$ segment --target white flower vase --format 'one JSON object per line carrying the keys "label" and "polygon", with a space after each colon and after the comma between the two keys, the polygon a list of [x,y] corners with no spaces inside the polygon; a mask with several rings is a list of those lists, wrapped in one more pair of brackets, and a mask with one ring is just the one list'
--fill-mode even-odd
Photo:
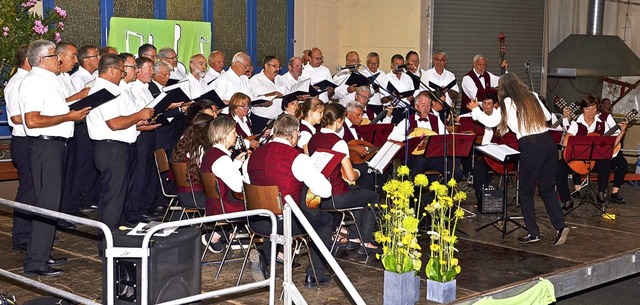
{"label": "white flower vase", "polygon": [[418,276],[412,271],[404,273],[397,273],[385,270],[384,273],[384,281],[383,304],[386,305],[411,305],[419,301],[420,287],[420,281]]}
{"label": "white flower vase", "polygon": [[444,304],[453,302],[456,298],[456,279],[446,282],[440,282],[428,279],[427,280],[427,300],[433,301],[439,303]]}

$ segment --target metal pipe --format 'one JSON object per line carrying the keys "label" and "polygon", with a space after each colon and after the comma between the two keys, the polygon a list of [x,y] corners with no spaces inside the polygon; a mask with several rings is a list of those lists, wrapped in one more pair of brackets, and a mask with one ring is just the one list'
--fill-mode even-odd
{"label": "metal pipe", "polygon": [[587,35],[602,35],[603,31],[603,26],[604,10],[605,0],[589,0],[588,22],[587,29]]}

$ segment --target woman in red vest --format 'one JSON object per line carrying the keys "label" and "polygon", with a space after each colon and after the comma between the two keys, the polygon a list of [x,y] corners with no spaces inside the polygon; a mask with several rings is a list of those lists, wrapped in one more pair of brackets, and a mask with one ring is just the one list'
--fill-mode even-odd
{"label": "woman in red vest", "polygon": [[306,99],[302,105],[302,113],[303,117],[300,123],[300,128],[299,126],[300,134],[300,138],[298,139],[297,146],[303,149],[306,154],[309,154],[308,150],[307,145],[312,136],[316,133],[316,127],[320,122],[323,116],[325,105],[321,100],[315,97],[311,97]]}
{"label": "woman in red vest", "polygon": [[[357,231],[354,229],[349,229],[349,241],[348,248],[351,249],[359,248],[359,253],[364,254],[364,247],[370,250],[376,251],[377,246],[371,243],[373,235],[373,229],[375,222],[374,213],[368,205],[378,203],[379,197],[377,193],[373,191],[355,186],[350,186],[343,178],[350,181],[354,181],[358,179],[360,175],[359,171],[354,169],[349,157],[349,151],[347,143],[337,134],[343,126],[345,118],[345,107],[339,104],[329,104],[325,107],[323,116],[320,124],[322,128],[315,134],[311,138],[308,144],[309,155],[312,155],[317,149],[327,149],[345,154],[344,158],[341,162],[341,166],[337,166],[328,177],[332,186],[332,195],[336,208],[364,207],[365,208],[355,213],[355,217],[362,236],[362,240],[358,239]],[[331,198],[323,199],[321,206],[324,210],[332,208]]]}
{"label": "woman in red vest", "polygon": [[[249,118],[249,113],[251,105],[251,98],[245,94],[239,92],[232,95],[232,96],[229,102],[229,117],[232,118],[235,123],[235,127],[236,133],[246,139],[247,137],[252,136],[251,128],[252,128],[251,122]],[[256,139],[251,140],[245,140],[246,146],[255,149],[260,145]]]}

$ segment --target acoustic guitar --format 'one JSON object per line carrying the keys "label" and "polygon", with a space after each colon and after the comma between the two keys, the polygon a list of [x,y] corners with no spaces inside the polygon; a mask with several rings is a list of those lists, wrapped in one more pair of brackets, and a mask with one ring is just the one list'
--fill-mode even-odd
{"label": "acoustic guitar", "polygon": [[[569,119],[575,121],[578,117],[577,113],[580,107],[578,102],[575,102],[567,106],[566,102],[565,101],[562,97],[556,96],[554,98],[554,102],[559,109],[563,112],[565,108],[569,107],[570,115]],[[553,124],[548,128],[552,129],[556,128],[562,124],[562,120],[558,120]]]}
{"label": "acoustic guitar", "polygon": [[[583,175],[588,173],[590,168],[591,169],[595,166],[596,161],[582,160],[574,160],[568,162],[569,167],[577,173]],[[632,109],[624,115],[623,121],[628,123],[634,120],[638,113],[637,109]],[[611,136],[620,129],[620,125],[615,125],[602,135],[605,136]],[[617,154],[621,147],[621,143],[618,143],[614,148],[613,155]],[[571,135],[567,134],[564,139],[563,145],[566,146]],[[567,150],[565,149],[563,153],[564,160],[566,160],[571,156],[567,156]],[[590,133],[586,136],[600,136],[600,134],[594,133]]]}
{"label": "acoustic guitar", "polygon": [[[350,155],[350,159],[353,164],[361,164],[369,160],[379,151],[380,147],[377,147],[367,141],[354,139],[348,142],[349,151]],[[365,152],[363,155],[361,152],[363,149]]]}

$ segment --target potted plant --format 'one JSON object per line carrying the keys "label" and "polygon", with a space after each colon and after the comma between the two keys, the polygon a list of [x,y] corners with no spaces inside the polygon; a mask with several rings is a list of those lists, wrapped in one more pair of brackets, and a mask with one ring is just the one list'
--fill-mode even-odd
{"label": "potted plant", "polygon": [[[15,53],[21,45],[28,44],[37,39],[42,39],[54,41],[57,43],[61,41],[61,32],[65,29],[64,20],[67,16],[67,12],[58,6],[50,10],[46,10],[42,16],[30,11],[36,4],[37,0],[0,0],[0,28],[3,32],[0,36],[0,66],[0,89],[3,89],[6,83],[14,71],[17,64],[15,61]],[[0,90],[0,96],[1,98],[4,90]]]}
{"label": "potted plant", "polygon": [[466,199],[466,193],[458,191],[456,181],[452,179],[445,185],[435,182],[430,185],[429,189],[435,193],[435,197],[432,203],[426,206],[426,211],[431,215],[431,229],[428,233],[430,237],[429,254],[429,260],[425,268],[425,272],[427,277],[427,299],[441,303],[448,303],[456,299],[456,282],[455,278],[461,271],[456,255],[457,249],[454,247],[457,241],[456,230],[458,220],[464,216],[464,212],[460,207],[460,203]]}
{"label": "potted plant", "polygon": [[[389,181],[383,186],[383,190],[386,194],[384,203],[376,204],[375,207],[380,211],[378,220],[379,230],[374,233],[375,239],[382,247],[382,254],[376,254],[377,258],[381,260],[385,270],[384,279],[384,304],[413,304],[419,300],[419,293],[420,279],[416,274],[422,268],[421,255],[421,248],[417,241],[418,233],[418,225],[425,213],[421,213],[420,203],[422,194],[422,189],[428,185],[427,177],[423,174],[417,175],[412,183],[409,179],[409,168],[401,165],[398,169],[398,178]],[[413,194],[416,186],[420,190],[417,199]],[[412,205],[412,200],[416,202],[417,206]]]}

